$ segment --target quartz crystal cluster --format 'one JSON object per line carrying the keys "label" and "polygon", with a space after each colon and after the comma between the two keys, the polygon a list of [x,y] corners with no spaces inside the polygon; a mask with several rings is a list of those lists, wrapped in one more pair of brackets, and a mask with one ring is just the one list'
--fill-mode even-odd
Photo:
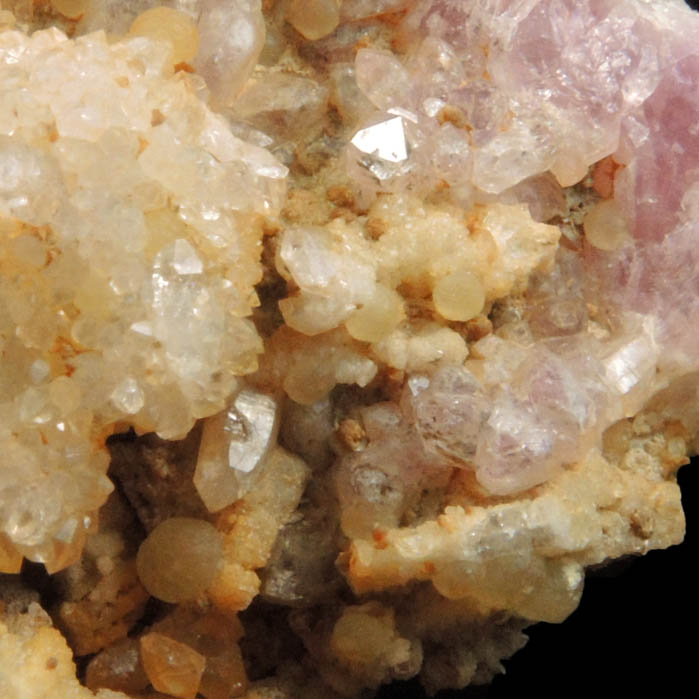
{"label": "quartz crystal cluster", "polygon": [[[428,692],[489,681],[525,640],[521,630],[535,621],[560,622],[577,607],[587,566],[681,542],[684,523],[675,474],[699,445],[699,89],[699,15],[675,0],[1,0],[0,29],[0,572],[11,593],[24,560],[45,565],[57,601],[44,612],[28,589],[0,609],[0,694],[12,698],[46,696],[50,675],[33,672],[32,654],[61,676],[61,696],[278,699],[366,696],[384,683],[418,677]],[[76,656],[92,656],[81,676],[74,677],[66,639]]]}

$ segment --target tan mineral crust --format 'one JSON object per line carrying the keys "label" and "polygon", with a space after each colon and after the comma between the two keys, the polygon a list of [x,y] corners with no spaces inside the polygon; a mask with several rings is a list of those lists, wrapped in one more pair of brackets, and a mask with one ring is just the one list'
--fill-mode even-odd
{"label": "tan mineral crust", "polygon": [[[699,15],[674,0],[1,0],[0,29],[0,698],[296,699],[370,697],[384,684],[417,677],[428,693],[489,682],[527,639],[522,630],[536,622],[563,623],[580,602],[587,567],[681,543],[685,523],[675,474],[699,445],[699,133]],[[36,565],[46,570],[40,597]]]}

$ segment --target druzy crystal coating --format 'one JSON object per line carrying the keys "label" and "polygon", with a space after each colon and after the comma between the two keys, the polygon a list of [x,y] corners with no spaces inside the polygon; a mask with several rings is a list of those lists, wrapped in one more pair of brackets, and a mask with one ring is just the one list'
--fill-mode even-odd
{"label": "druzy crystal coating", "polygon": [[[54,615],[77,654],[97,654],[84,697],[101,689],[224,697],[357,696],[388,681],[418,676],[429,691],[488,680],[522,643],[521,628],[534,621],[561,621],[577,606],[587,565],[679,542],[684,527],[675,472],[696,449],[699,298],[699,18],[679,0],[57,0],[42,3],[9,0],[0,14],[0,570],[17,573],[24,559],[44,564],[69,592]],[[265,671],[249,665],[266,619],[251,621],[247,647],[238,615],[258,597],[283,611],[287,646]],[[130,637],[150,595],[181,605]],[[132,459],[110,468],[108,439]],[[129,655],[128,675],[109,685],[119,658]],[[192,571],[181,588],[171,584],[183,559]]]}

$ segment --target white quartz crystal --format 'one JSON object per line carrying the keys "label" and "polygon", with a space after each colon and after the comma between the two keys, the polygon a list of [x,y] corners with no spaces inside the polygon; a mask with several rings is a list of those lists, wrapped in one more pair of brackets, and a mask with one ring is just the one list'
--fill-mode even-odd
{"label": "white quartz crystal", "polygon": [[[196,95],[186,74],[173,75],[166,47],[140,37],[109,44],[102,32],[71,40],[54,28],[27,36],[11,30],[0,33],[0,208],[3,317],[4,361],[2,368],[3,474],[17,501],[27,501],[27,509],[3,515],[0,525],[4,536],[26,556],[59,568],[79,553],[86,532],[81,524],[66,538],[63,527],[72,518],[97,510],[111,488],[104,475],[108,459],[102,446],[114,423],[127,417],[135,426],[171,438],[184,437],[196,419],[221,411],[239,375],[254,370],[261,341],[247,316],[256,302],[253,287],[260,277],[259,246],[262,233],[256,212],[273,215],[280,204],[287,170],[268,153],[233,136],[222,117],[211,113]],[[54,496],[35,496],[47,486]]]}

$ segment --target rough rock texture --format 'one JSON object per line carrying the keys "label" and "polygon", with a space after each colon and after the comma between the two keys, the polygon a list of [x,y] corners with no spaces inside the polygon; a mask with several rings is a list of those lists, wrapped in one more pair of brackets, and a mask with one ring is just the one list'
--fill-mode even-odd
{"label": "rough rock texture", "polygon": [[[29,589],[0,606],[0,694],[7,696],[191,697],[267,699],[370,696],[381,684],[417,677],[429,692],[488,682],[526,641],[522,630],[536,621],[561,622],[578,606],[587,567],[681,542],[685,525],[675,473],[699,447],[699,356],[694,329],[699,319],[699,17],[677,0],[7,0],[0,12],[0,570],[16,576],[24,559],[45,565],[44,612]],[[77,679],[69,652],[85,659]]]}

